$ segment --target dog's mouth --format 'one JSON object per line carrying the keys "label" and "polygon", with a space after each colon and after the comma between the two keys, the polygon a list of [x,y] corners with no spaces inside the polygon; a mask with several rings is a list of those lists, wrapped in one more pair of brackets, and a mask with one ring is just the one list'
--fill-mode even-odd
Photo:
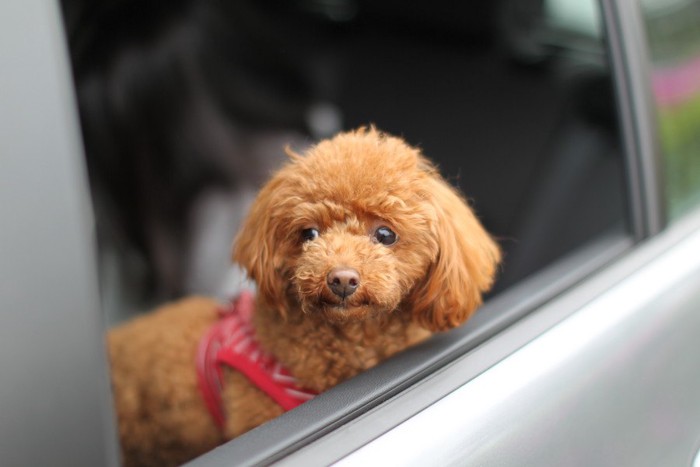
{"label": "dog's mouth", "polygon": [[329,302],[330,301],[321,300],[320,302],[321,308],[325,308],[338,311],[340,313],[347,312],[356,308],[371,308],[372,304],[367,300],[355,303],[344,300]]}
{"label": "dog's mouth", "polygon": [[367,299],[350,299],[350,297],[342,299],[338,298],[320,297],[316,307],[324,316],[332,321],[343,321],[355,319],[361,319],[374,312],[376,307]]}
{"label": "dog's mouth", "polygon": [[298,301],[304,314],[312,316],[320,316],[333,323],[341,323],[353,321],[361,321],[391,312],[397,305],[394,300],[386,300],[386,294],[376,294],[368,284],[364,284],[348,295],[338,294],[325,284],[321,285],[315,282],[307,281],[296,282],[296,286],[293,290],[294,299]]}
{"label": "dog's mouth", "polygon": [[367,300],[357,301],[351,301],[346,299],[336,300],[329,300],[322,298],[319,302],[320,306],[324,308],[336,309],[340,312],[348,310],[353,308],[364,307],[370,307],[371,303]]}

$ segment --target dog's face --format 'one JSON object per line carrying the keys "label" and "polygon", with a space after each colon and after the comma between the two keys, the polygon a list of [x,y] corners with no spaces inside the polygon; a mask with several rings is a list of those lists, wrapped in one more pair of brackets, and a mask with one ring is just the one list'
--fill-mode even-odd
{"label": "dog's face", "polygon": [[234,259],[244,266],[257,284],[263,301],[283,312],[297,305],[306,313],[321,315],[331,322],[344,322],[392,312],[401,307],[410,309],[415,320],[430,330],[448,329],[464,322],[481,302],[481,293],[491,286],[500,251],[459,195],[442,180],[437,171],[418,151],[397,138],[386,136],[373,129],[363,129],[319,143],[304,156],[291,155],[292,161],[279,171],[261,191],[234,245]]}

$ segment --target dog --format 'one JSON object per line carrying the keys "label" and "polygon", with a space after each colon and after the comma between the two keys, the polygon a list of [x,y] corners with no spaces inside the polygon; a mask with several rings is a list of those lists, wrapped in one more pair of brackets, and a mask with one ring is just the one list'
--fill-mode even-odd
{"label": "dog", "polygon": [[[454,328],[467,320],[482,302],[482,294],[491,287],[500,259],[500,248],[483,227],[464,199],[441,177],[436,167],[415,148],[372,127],[340,134],[315,145],[303,156],[287,150],[290,160],[263,186],[235,241],[232,256],[258,285],[251,325],[260,348],[291,375],[298,387],[313,393],[322,392],[437,332]],[[207,298],[195,297],[176,302],[110,331],[108,335],[114,393],[123,458],[126,465],[172,465],[184,462],[285,412],[276,400],[252,383],[243,372],[226,367],[221,370],[221,424],[217,427],[203,394],[194,361],[203,336],[221,319],[220,305]]]}

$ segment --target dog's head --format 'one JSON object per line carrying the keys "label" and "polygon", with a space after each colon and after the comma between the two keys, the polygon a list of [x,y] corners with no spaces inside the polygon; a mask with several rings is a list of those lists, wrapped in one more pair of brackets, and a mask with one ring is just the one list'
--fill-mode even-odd
{"label": "dog's head", "polygon": [[261,191],[234,245],[233,256],[257,283],[262,301],[284,313],[292,306],[300,306],[303,312],[321,314],[332,322],[356,320],[391,312],[399,308],[410,309],[414,320],[429,330],[445,330],[463,323],[481,303],[481,294],[491,286],[500,255],[499,250],[460,195],[443,180],[434,166],[416,150],[398,138],[388,136],[372,128],[338,135],[313,147],[306,156],[290,155],[291,161],[276,174]]}

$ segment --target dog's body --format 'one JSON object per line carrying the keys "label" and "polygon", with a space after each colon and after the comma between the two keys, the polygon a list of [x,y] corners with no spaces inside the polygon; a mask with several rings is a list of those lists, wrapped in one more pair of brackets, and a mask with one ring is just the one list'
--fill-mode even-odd
{"label": "dog's body", "polygon": [[[450,329],[464,322],[481,302],[481,293],[491,286],[500,252],[463,200],[441,178],[435,168],[415,150],[400,140],[369,129],[337,136],[312,148],[306,157],[291,154],[292,162],[279,171],[261,191],[235,244],[233,255],[259,286],[253,323],[261,348],[275,356],[305,388],[321,392],[373,366],[389,356],[428,337],[434,331]],[[226,422],[224,430],[217,430],[198,390],[194,359],[199,339],[217,319],[217,303],[206,299],[190,299],[170,305],[112,331],[109,336],[113,383],[123,451],[126,464],[176,464],[189,459],[282,413],[282,408],[235,370],[225,370],[222,396]]]}

